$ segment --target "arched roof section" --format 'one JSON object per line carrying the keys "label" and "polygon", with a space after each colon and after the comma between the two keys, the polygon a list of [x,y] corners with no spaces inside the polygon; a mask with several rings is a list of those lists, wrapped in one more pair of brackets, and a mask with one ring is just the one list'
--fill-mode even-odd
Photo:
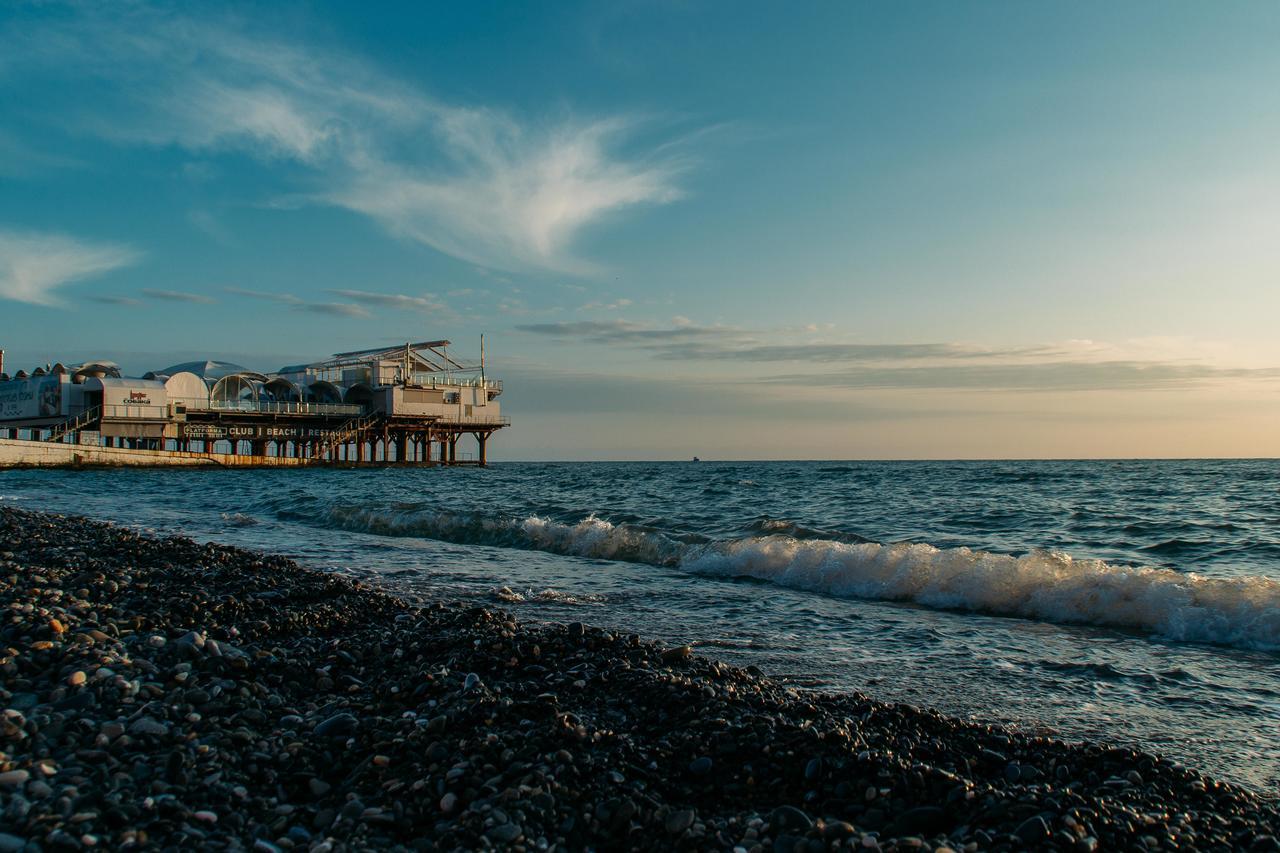
{"label": "arched roof section", "polygon": [[332,383],[321,380],[309,384],[305,390],[305,401],[313,403],[332,404],[342,403],[343,397],[342,390]]}
{"label": "arched roof section", "polygon": [[119,367],[115,362],[102,360],[85,361],[74,368],[77,372],[82,371],[86,371],[95,375],[100,375],[118,378],[122,375]]}
{"label": "arched roof section", "polygon": [[354,384],[348,388],[344,396],[345,403],[368,406],[373,402],[373,390],[371,386],[366,383],[361,382]]}
{"label": "arched roof section", "polygon": [[300,402],[302,398],[302,391],[296,384],[282,377],[277,376],[271,378],[262,385],[261,392],[264,398],[276,402]]}
{"label": "arched roof section", "polygon": [[263,381],[265,377],[238,364],[211,360],[205,360],[177,364],[154,372],[159,374],[172,375],[182,372],[190,372],[205,380],[217,380],[232,375],[241,374],[252,375]]}
{"label": "arched roof section", "polygon": [[203,380],[195,374],[183,371],[164,378],[164,384],[168,398],[172,401],[184,403],[188,408],[207,408],[209,403],[209,388]]}
{"label": "arched roof section", "polygon": [[212,382],[209,395],[211,405],[218,408],[254,408],[258,400],[258,389],[260,381],[256,374],[238,373],[225,376]]}

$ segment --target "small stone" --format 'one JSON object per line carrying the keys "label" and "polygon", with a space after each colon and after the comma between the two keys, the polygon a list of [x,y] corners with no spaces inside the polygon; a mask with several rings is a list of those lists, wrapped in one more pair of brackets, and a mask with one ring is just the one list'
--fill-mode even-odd
{"label": "small stone", "polygon": [[0,853],[17,853],[25,848],[27,843],[26,839],[8,833],[0,832]]}
{"label": "small stone", "polygon": [[710,773],[713,765],[713,760],[707,756],[702,756],[692,761],[689,765],[689,770],[692,774],[700,776]]}
{"label": "small stone", "polygon": [[482,684],[480,677],[475,673],[469,673],[465,679],[463,688],[464,692],[473,690],[473,689]]}
{"label": "small stone", "polygon": [[440,810],[447,814],[451,813],[456,809],[458,802],[458,796],[452,792],[447,792],[441,799],[439,803]]}
{"label": "small stone", "polygon": [[1050,838],[1051,832],[1050,828],[1044,819],[1038,815],[1029,818],[1017,827],[1014,834],[1025,843],[1029,845],[1036,845]]}
{"label": "small stone", "polygon": [[16,769],[0,773],[0,787],[17,787],[26,783],[30,775],[29,771],[25,769]]}
{"label": "small stone", "polygon": [[348,713],[340,713],[326,719],[316,726],[312,733],[319,737],[334,737],[347,735],[355,731],[359,724],[357,718]]}
{"label": "small stone", "polygon": [[76,671],[67,676],[67,684],[70,686],[79,686],[84,684],[87,679],[86,673],[82,671]]}
{"label": "small stone", "polygon": [[332,789],[330,784],[318,778],[313,777],[308,780],[308,788],[313,797],[322,797]]}
{"label": "small stone", "polygon": [[684,661],[690,659],[693,651],[691,646],[686,645],[665,650],[661,654],[661,660],[667,663],[679,661]]}
{"label": "small stone", "polygon": [[128,727],[131,734],[141,735],[162,736],[168,734],[168,727],[162,723],[150,717],[145,716],[140,718]]}
{"label": "small stone", "polygon": [[667,815],[664,824],[667,833],[674,835],[679,835],[686,831],[693,823],[696,815],[695,811],[690,809],[685,809],[674,811]]}
{"label": "small stone", "polygon": [[770,816],[770,823],[786,829],[801,831],[808,831],[813,825],[812,820],[806,813],[791,805],[783,805],[773,810]]}
{"label": "small stone", "polygon": [[507,822],[495,826],[486,831],[485,836],[494,842],[508,844],[516,841],[523,834],[523,830],[518,824]]}
{"label": "small stone", "polygon": [[218,815],[212,811],[204,810],[194,812],[193,816],[200,821],[212,824],[218,822]]}

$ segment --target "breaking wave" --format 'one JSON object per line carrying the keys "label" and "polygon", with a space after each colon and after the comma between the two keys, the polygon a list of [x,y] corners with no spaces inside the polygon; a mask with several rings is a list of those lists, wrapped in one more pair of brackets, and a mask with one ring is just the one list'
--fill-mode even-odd
{"label": "breaking wave", "polygon": [[341,528],[383,535],[423,537],[458,543],[518,548],[580,557],[675,567],[699,576],[756,579],[789,588],[838,597],[913,603],[922,606],[1070,624],[1096,625],[1150,633],[1166,640],[1212,644],[1264,651],[1280,651],[1280,581],[1254,576],[1213,578],[1161,568],[1120,566],[1048,551],[1035,551],[1020,557],[962,548],[940,549],[924,543],[877,544],[856,536],[816,530],[779,520],[757,520],[742,538],[715,541],[631,524],[615,524],[592,515],[570,524],[533,515],[520,519],[410,507],[392,511],[338,505],[326,511],[324,521]]}
{"label": "breaking wave", "polygon": [[540,591],[528,590],[523,592],[514,590],[507,586],[494,590],[491,594],[495,600],[514,603],[531,603],[573,605],[591,605],[603,603],[606,599],[603,595],[584,593],[573,594],[549,588]]}

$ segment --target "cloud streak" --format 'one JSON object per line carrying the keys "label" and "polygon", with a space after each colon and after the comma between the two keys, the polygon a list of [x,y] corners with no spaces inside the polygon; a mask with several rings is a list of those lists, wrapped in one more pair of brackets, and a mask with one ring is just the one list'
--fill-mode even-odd
{"label": "cloud streak", "polygon": [[810,371],[762,377],[753,375],[750,382],[861,391],[934,390],[1013,392],[1142,391],[1173,390],[1232,380],[1269,381],[1280,379],[1280,368],[1246,368],[1218,366],[1188,361],[1114,357],[1118,350],[1091,342],[994,348],[955,343],[760,343],[794,333],[769,333],[731,327],[698,325],[682,317],[666,328],[625,321],[577,321],[517,325],[515,329],[566,343],[630,348],[648,352],[656,359],[706,364],[710,362],[754,365],[792,363],[812,366]]}
{"label": "cloud streak", "polygon": [[369,312],[359,305],[347,303],[325,302],[311,302],[292,294],[258,291],[236,287],[228,287],[223,289],[228,293],[253,299],[271,302],[286,306],[293,310],[352,319],[362,319],[370,317]]}
{"label": "cloud streak", "polygon": [[952,365],[909,367],[862,368],[829,374],[798,374],[770,377],[767,381],[778,383],[800,382],[809,385],[860,390],[957,390],[1035,392],[1130,391],[1179,390],[1221,380],[1255,380],[1272,381],[1280,379],[1280,368],[1230,368],[1201,364],[1119,360],[1098,362],[1064,361],[1022,364]]}
{"label": "cloud streak", "polygon": [[227,22],[184,18],[144,5],[100,11],[85,5],[66,21],[15,22],[5,34],[9,70],[16,75],[74,75],[103,83],[104,103],[74,103],[77,113],[90,113],[89,130],[121,142],[180,146],[196,152],[236,151],[298,167],[301,181],[293,197],[301,202],[341,207],[372,218],[394,234],[479,265],[513,271],[544,270],[585,273],[595,268],[572,252],[577,236],[586,228],[627,207],[670,202],[681,195],[676,179],[687,166],[671,143],[628,154],[639,124],[626,116],[534,122],[481,106],[448,104],[337,50],[265,39]]}
{"label": "cloud streak", "polygon": [[444,304],[428,296],[412,296],[401,294],[390,294],[348,289],[336,289],[327,291],[340,297],[402,310],[420,311],[427,313],[435,313],[444,312],[448,309]]}
{"label": "cloud streak", "polygon": [[188,292],[165,289],[152,289],[148,288],[141,290],[142,295],[150,299],[161,301],[208,305],[215,304],[216,300],[206,295]]}
{"label": "cloud streak", "polygon": [[0,230],[0,298],[44,306],[56,306],[61,304],[55,293],[57,289],[74,282],[100,275],[135,263],[142,255],[129,246],[84,241],[61,234]]}

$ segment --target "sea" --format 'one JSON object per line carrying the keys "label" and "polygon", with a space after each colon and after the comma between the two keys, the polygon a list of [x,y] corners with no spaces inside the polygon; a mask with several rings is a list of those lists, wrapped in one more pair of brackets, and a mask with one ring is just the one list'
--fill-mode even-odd
{"label": "sea", "polygon": [[497,463],[486,469],[8,471],[0,475],[0,500],[9,505],[90,516],[137,529],[282,553],[310,566],[364,579],[412,599],[443,597],[505,609],[525,620],[578,621],[697,648],[698,653],[761,669],[803,690],[851,691],[1061,738],[1134,745],[1268,794],[1280,794],[1280,460],[1171,461]]}

